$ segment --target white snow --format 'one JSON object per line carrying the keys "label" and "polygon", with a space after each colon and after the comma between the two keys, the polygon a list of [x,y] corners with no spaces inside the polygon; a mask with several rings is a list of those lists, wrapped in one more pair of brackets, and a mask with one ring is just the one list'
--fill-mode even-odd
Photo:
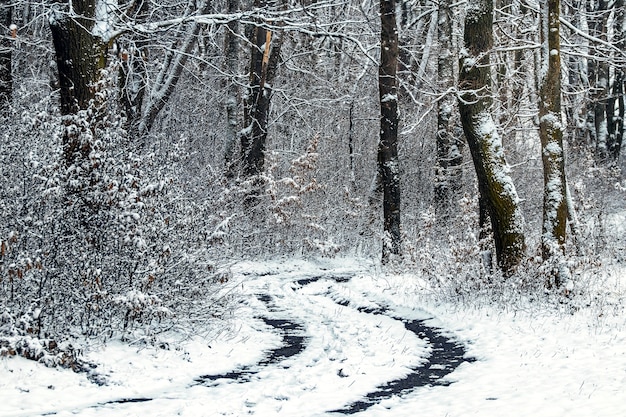
{"label": "white snow", "polygon": [[96,2],[95,21],[92,31],[92,35],[101,37],[106,42],[112,38],[114,27],[113,29],[114,12],[117,7],[117,2],[110,0],[100,0]]}
{"label": "white snow", "polygon": [[544,154],[549,155],[554,155],[558,156],[563,155],[563,151],[562,148],[557,142],[551,141],[546,146],[544,150]]}
{"label": "white snow", "polygon": [[[430,352],[429,345],[406,330],[400,321],[385,316],[360,313],[354,307],[341,305],[336,301],[349,301],[352,306],[371,307],[388,306],[396,315],[413,319],[436,317],[429,322],[463,343],[476,362],[466,362],[445,378],[454,383],[448,386],[422,387],[402,396],[395,396],[358,414],[364,416],[412,417],[423,412],[427,416],[535,417],[588,416],[619,417],[626,415],[626,362],[625,267],[604,270],[604,279],[591,284],[603,289],[603,301],[575,310],[555,307],[541,300],[519,299],[495,303],[488,297],[477,296],[472,302],[459,303],[437,296],[420,276],[385,274],[368,262],[351,258],[321,261],[240,262],[233,267],[232,289],[241,291],[242,303],[232,311],[232,316],[183,340],[171,341],[169,350],[117,342],[91,347],[85,357],[99,364],[97,371],[110,382],[104,387],[89,382],[85,375],[62,369],[51,369],[19,357],[0,359],[0,400],[3,416],[36,416],[54,412],[56,416],[283,416],[321,416],[359,399],[379,385],[408,373],[408,368],[426,361]],[[210,386],[194,385],[194,379],[205,374],[219,374],[257,363],[269,349],[280,345],[281,336],[267,327],[258,317],[269,313],[301,323],[306,340],[306,350],[278,365],[266,366],[243,383],[220,379]],[[276,311],[270,313],[255,294],[270,294]],[[125,398],[154,398],[144,402],[101,404]],[[305,286],[294,282],[301,278],[324,277]],[[333,277],[354,277],[348,282],[334,282]],[[578,281],[573,290],[586,284]]]}
{"label": "white snow", "polygon": [[556,114],[552,112],[548,112],[547,114],[543,115],[540,119],[540,123],[546,125],[548,130],[549,129],[556,130],[558,129],[563,130],[564,128],[563,124],[562,124],[560,115]]}
{"label": "white snow", "polygon": [[399,100],[398,99],[397,94],[385,94],[380,100],[381,103],[391,102]]}

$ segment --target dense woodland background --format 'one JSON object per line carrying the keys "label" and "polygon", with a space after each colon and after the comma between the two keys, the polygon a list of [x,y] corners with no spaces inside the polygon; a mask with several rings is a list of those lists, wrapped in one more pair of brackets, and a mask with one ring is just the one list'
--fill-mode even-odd
{"label": "dense woodland background", "polygon": [[[74,363],[67,342],[76,337],[125,337],[137,331],[151,336],[166,329],[191,329],[227,311],[229,266],[240,259],[288,256],[354,256],[381,259],[388,268],[416,269],[453,293],[466,295],[481,287],[506,284],[511,291],[549,288],[563,298],[572,295],[579,272],[624,260],[624,239],[616,241],[606,230],[607,217],[625,208],[623,140],[625,46],[623,1],[515,1],[344,0],[297,1],[279,0],[115,1],[33,2],[0,2],[0,115],[4,127],[0,147],[0,346],[3,355],[18,353],[52,363]],[[499,203],[486,204],[492,181],[477,181],[475,165],[488,152],[471,153],[465,138],[475,124],[461,118],[489,113],[501,141],[494,144],[518,197],[510,197],[520,226],[514,243],[495,243],[491,235]],[[546,150],[540,130],[562,134],[564,170],[559,205],[569,205],[566,235],[557,236],[546,230]],[[517,251],[508,258],[499,256],[508,247]],[[482,104],[482,114],[469,107]]]}

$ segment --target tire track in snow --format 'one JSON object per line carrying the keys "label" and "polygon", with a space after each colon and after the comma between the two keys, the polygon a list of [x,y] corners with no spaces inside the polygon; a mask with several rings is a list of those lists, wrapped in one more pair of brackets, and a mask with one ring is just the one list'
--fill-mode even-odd
{"label": "tire track in snow", "polygon": [[[378,315],[384,315],[403,322],[405,328],[431,345],[432,351],[427,363],[411,368],[411,373],[402,378],[390,381],[378,386],[376,390],[366,394],[363,399],[347,405],[343,408],[330,411],[331,413],[350,414],[355,414],[396,395],[406,394],[417,388],[427,386],[446,386],[452,383],[441,379],[453,371],[463,362],[474,362],[474,358],[465,358],[466,351],[462,344],[442,334],[441,330],[427,324],[428,319],[424,320],[414,320],[396,316],[386,307],[373,308],[352,306],[349,301],[341,300],[334,300],[340,305],[354,308],[362,313]],[[297,280],[295,283],[302,287],[322,279],[320,277]],[[337,283],[348,282],[349,278],[340,277],[336,279],[328,278]]]}
{"label": "tire track in snow", "polygon": [[363,399],[350,404],[340,409],[332,410],[331,412],[346,414],[352,414],[366,410],[370,407],[396,395],[406,394],[417,388],[427,386],[446,386],[452,383],[441,379],[452,372],[464,361],[473,362],[474,358],[465,358],[465,349],[463,345],[443,335],[437,329],[426,324],[427,320],[416,320],[404,319],[396,317],[385,308],[374,310],[358,309],[371,314],[383,314],[403,322],[405,328],[430,344],[432,349],[428,362],[422,365],[411,368],[411,373],[402,378],[390,381],[378,386],[376,390],[365,395]]}
{"label": "tire track in snow", "polygon": [[[258,318],[264,322],[268,326],[277,330],[281,333],[282,339],[281,345],[268,351],[266,357],[254,365],[249,365],[241,369],[215,375],[203,375],[196,378],[191,386],[202,385],[208,387],[213,387],[219,385],[219,381],[224,380],[232,380],[238,383],[245,383],[250,381],[252,376],[256,374],[266,367],[271,365],[275,365],[302,352],[305,348],[305,338],[302,334],[304,330],[301,324],[295,322],[287,319],[262,316]],[[130,397],[128,398],[120,398],[105,402],[98,403],[95,407],[118,404],[146,402],[161,398],[159,397]],[[270,313],[276,313],[278,309],[273,302],[272,297],[267,294],[261,294],[256,297],[266,305]],[[53,415],[57,412],[51,412],[46,415]],[[283,365],[283,369],[288,369],[288,366]]]}
{"label": "tire track in snow", "polygon": [[[295,322],[285,319],[271,318],[263,315],[260,319],[267,325],[279,331],[282,337],[282,342],[280,346],[269,351],[266,358],[254,365],[247,366],[242,369],[216,375],[204,375],[195,379],[195,382],[201,385],[210,386],[216,385],[218,380],[234,380],[241,383],[249,381],[251,376],[259,372],[264,367],[277,364],[302,352],[305,347],[304,341],[305,337],[301,335],[304,331],[303,326]],[[270,312],[276,312],[277,308],[273,302],[271,296],[266,294],[261,294],[256,297],[268,306]],[[288,365],[283,367],[288,370]]]}

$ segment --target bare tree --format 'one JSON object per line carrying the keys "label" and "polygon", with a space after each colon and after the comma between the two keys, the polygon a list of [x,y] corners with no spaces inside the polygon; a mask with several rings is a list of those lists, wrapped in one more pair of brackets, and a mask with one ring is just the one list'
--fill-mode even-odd
{"label": "bare tree", "polygon": [[380,0],[381,34],[379,75],[380,125],[380,139],[378,149],[378,167],[383,195],[383,212],[384,236],[382,257],[383,263],[387,262],[392,254],[398,256],[401,252],[400,203],[400,176],[397,144],[398,122],[398,109],[397,82],[396,77],[398,62],[398,35],[395,12],[396,0]]}
{"label": "bare tree", "polygon": [[[543,46],[543,69],[544,77],[541,84],[539,102],[540,132],[544,178],[543,224],[542,233],[542,250],[544,261],[563,254],[566,237],[567,213],[566,195],[565,158],[563,146],[563,128],[561,120],[561,78],[560,17],[560,0],[548,0],[542,9],[541,17],[542,23],[541,35]],[[560,285],[561,275],[555,273],[555,285]]]}
{"label": "bare tree", "polygon": [[462,138],[457,138],[454,134],[454,115],[455,99],[451,92],[454,85],[455,55],[453,51],[453,12],[451,0],[441,0],[438,4],[437,18],[438,22],[438,55],[437,68],[438,86],[442,95],[437,103],[437,162],[435,168],[435,208],[439,216],[444,222],[448,218],[451,200],[455,191],[460,189],[462,156]]}
{"label": "bare tree", "polygon": [[[611,85],[609,98],[607,101],[608,135],[607,142],[607,149],[610,157],[614,160],[618,160],[619,158],[624,136],[624,130],[625,110],[626,102],[624,94],[625,71],[622,57],[622,62],[616,62],[614,69],[614,73]],[[624,0],[616,0],[614,3],[614,37],[617,48],[622,51],[626,51],[626,32],[624,27],[626,14]]]}
{"label": "bare tree", "polygon": [[[227,93],[225,105],[227,117],[227,127],[225,143],[225,161],[226,175],[230,177],[235,176],[235,157],[239,127],[240,124],[238,116],[241,101],[238,83],[236,78],[239,72],[239,23],[235,19],[225,26],[224,49],[224,71],[231,76],[227,81]],[[227,8],[229,13],[234,13],[239,10],[240,0],[227,0]]]}
{"label": "bare tree", "polygon": [[[119,41],[118,44],[120,58],[119,79],[119,93],[121,105],[125,118],[125,127],[130,133],[134,137],[139,135],[138,129],[140,120],[146,91],[147,77],[147,58],[149,54],[149,43],[147,37],[140,34],[138,39],[124,39]],[[135,2],[131,2],[131,7],[126,11],[126,15],[130,17],[137,22],[144,22],[149,18],[150,10],[150,2],[146,0],[139,0]]]}
{"label": "bare tree", "polygon": [[[607,151],[608,130],[607,123],[606,107],[609,90],[609,65],[608,61],[599,57],[596,49],[595,57],[588,60],[588,75],[590,83],[591,93],[591,99],[589,103],[588,119],[590,120],[590,124],[593,128],[590,133],[595,140],[596,151],[598,159],[603,160],[608,156]],[[589,31],[592,36],[605,42],[608,40],[609,0],[595,0],[587,3],[587,7],[589,27]]]}
{"label": "bare tree", "polygon": [[[241,148],[244,176],[249,177],[260,175],[263,171],[267,133],[267,127],[272,91],[272,85],[277,69],[282,41],[282,34],[277,31],[273,31],[259,24],[252,28],[250,39],[250,60],[249,75],[250,79],[244,111],[244,130],[241,134]],[[268,7],[267,0],[255,0],[255,8]]]}
{"label": "bare tree", "polygon": [[[174,40],[172,46],[167,52],[156,79],[145,98],[145,102],[139,122],[138,132],[145,134],[150,131],[158,115],[171,97],[180,79],[185,65],[197,43],[197,37],[203,25],[200,21],[191,18],[189,24],[181,23],[183,35],[181,39]],[[187,16],[200,15],[206,12],[210,3],[209,1],[202,0],[197,3],[190,3],[184,15]]]}
{"label": "bare tree", "polygon": [[[575,32],[570,34],[566,42],[563,43],[562,48],[567,54],[567,69],[566,88],[567,94],[562,97],[564,101],[564,107],[568,121],[567,126],[571,144],[577,147],[584,147],[587,138],[585,103],[589,100],[584,92],[588,91],[589,82],[587,78],[587,65],[581,54],[571,49],[575,48],[580,49],[580,44],[584,44],[585,40],[577,33]],[[581,28],[587,24],[584,18],[585,10],[582,0],[574,0],[569,4],[564,2],[561,13],[562,17],[568,19],[574,27]]]}

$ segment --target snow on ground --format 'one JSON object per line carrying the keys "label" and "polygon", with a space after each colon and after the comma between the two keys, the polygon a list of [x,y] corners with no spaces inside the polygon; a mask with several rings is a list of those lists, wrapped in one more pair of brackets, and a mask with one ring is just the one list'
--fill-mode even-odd
{"label": "snow on ground", "polygon": [[[50,369],[21,358],[0,359],[0,415],[4,417],[49,415],[64,416],[280,416],[318,417],[358,400],[386,381],[404,376],[411,368],[427,360],[431,347],[403,327],[400,321],[381,315],[366,314],[339,304],[342,300],[361,307],[388,306],[400,316],[418,319],[433,317],[429,322],[466,345],[467,355],[478,360],[462,364],[445,378],[454,382],[448,386],[422,387],[400,397],[395,396],[359,414],[365,416],[536,416],[626,416],[626,316],[624,312],[626,269],[614,267],[605,271],[606,299],[577,311],[519,302],[508,308],[481,300],[460,305],[438,300],[424,292],[424,285],[415,276],[382,274],[365,261],[343,259],[323,262],[281,261],[259,263],[243,262],[233,267],[234,281],[244,296],[221,332],[202,334],[166,349],[139,347],[112,341],[89,351],[86,358],[99,364],[97,370],[109,383],[102,387],[89,382],[85,375],[61,369]],[[290,319],[302,325],[306,347],[300,354],[258,370],[253,367],[267,351],[280,345],[282,336],[258,319],[263,316]],[[219,374],[246,367],[256,370],[244,383],[223,379],[203,385],[195,381],[200,375]],[[128,403],[110,403],[118,399],[153,399]],[[324,277],[301,286],[297,279]],[[269,306],[256,296],[270,294]],[[353,277],[350,281],[334,282],[333,277]]]}
{"label": "snow on ground", "polygon": [[[604,317],[614,309],[607,306],[605,311],[594,309],[580,311],[573,314],[546,309],[513,309],[509,311],[484,305],[473,308],[461,308],[447,304],[426,306],[429,312],[439,318],[440,325],[464,341],[468,347],[468,354],[476,358],[476,362],[464,364],[449,377],[456,382],[447,387],[421,388],[397,403],[391,410],[371,409],[367,416],[408,416],[418,408],[430,416],[607,416],[626,416],[626,404],[624,394],[626,387],[626,320],[622,308],[618,309],[620,316]],[[412,286],[397,276],[386,280],[395,301],[402,297],[402,303],[411,303]]]}

